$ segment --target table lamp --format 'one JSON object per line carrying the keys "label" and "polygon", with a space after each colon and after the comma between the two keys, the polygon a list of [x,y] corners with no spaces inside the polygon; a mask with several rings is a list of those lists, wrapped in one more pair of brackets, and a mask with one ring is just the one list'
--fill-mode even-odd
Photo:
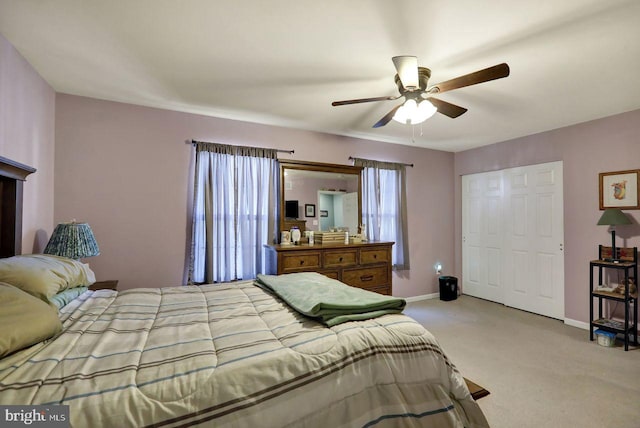
{"label": "table lamp", "polygon": [[74,221],[67,223],[61,223],[56,226],[46,247],[43,253],[65,257],[77,260],[89,257],[96,256],[100,254],[99,248],[91,228],[87,223],[77,223]]}
{"label": "table lamp", "polygon": [[606,225],[611,226],[612,246],[612,257],[611,261],[617,260],[617,252],[615,244],[615,225],[624,225],[631,224],[631,222],[627,216],[618,208],[609,208],[604,211],[602,215],[597,224],[600,225]]}

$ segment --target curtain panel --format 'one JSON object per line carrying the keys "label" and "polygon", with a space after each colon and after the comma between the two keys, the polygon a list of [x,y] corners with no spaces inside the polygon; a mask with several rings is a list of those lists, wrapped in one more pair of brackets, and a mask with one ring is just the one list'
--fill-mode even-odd
{"label": "curtain panel", "polygon": [[273,242],[277,232],[279,175],[278,171],[277,150],[270,149],[195,142],[195,165],[193,219],[189,273],[189,283],[208,283],[255,278],[258,273],[264,273],[264,245]]}
{"label": "curtain panel", "polygon": [[364,167],[362,174],[362,222],[365,224],[368,238],[377,241],[390,241],[396,243],[392,248],[392,264],[394,270],[410,270],[410,263],[407,226],[406,177],[406,169],[404,164],[370,160],[366,159],[354,158],[354,165]]}

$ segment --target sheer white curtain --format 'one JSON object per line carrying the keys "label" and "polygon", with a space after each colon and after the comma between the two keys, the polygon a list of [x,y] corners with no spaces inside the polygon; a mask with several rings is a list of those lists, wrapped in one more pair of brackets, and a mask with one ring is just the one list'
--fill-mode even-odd
{"label": "sheer white curtain", "polygon": [[277,151],[272,149],[233,146],[198,142],[195,146],[196,153],[192,237],[189,276],[189,283],[207,283],[256,278],[256,274],[264,272],[263,245],[273,242],[276,232],[278,181]]}
{"label": "sheer white curtain", "polygon": [[362,180],[362,223],[366,225],[367,239],[378,241],[390,241],[396,243],[392,248],[392,264],[394,270],[405,270],[410,268],[410,261],[408,244],[406,190],[406,174],[405,165],[396,163],[384,162],[355,158],[353,164],[363,167]]}

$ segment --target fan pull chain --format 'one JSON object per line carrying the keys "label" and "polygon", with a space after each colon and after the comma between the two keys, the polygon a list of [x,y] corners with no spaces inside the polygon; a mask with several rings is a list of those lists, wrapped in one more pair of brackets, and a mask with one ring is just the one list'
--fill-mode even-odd
{"label": "fan pull chain", "polygon": [[[412,143],[416,143],[415,138],[415,125],[412,124],[411,129],[412,127],[412,137],[411,141]],[[420,137],[424,136],[424,134],[423,123],[420,123],[420,131],[419,135]]]}

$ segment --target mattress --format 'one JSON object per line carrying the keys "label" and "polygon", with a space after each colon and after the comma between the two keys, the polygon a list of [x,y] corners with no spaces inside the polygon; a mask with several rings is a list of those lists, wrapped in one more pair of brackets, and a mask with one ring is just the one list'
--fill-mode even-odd
{"label": "mattress", "polygon": [[87,291],[60,310],[63,332],[54,338],[0,360],[0,404],[69,405],[72,427],[183,427],[200,426],[231,427],[380,427],[390,426],[487,427],[486,419],[470,395],[462,377],[431,334],[415,321],[401,314],[386,315],[372,320],[346,322],[330,328],[296,312],[275,296],[249,281],[216,285],[160,288],[138,288],[119,292],[111,290]]}

